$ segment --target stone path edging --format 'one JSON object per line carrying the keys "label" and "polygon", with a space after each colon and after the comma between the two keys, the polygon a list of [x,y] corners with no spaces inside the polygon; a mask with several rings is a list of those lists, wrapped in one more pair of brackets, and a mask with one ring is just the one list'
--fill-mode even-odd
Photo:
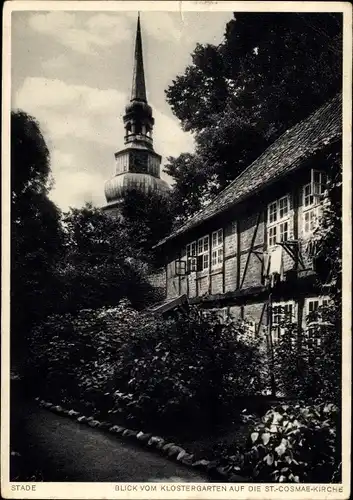
{"label": "stone path edging", "polygon": [[114,425],[110,422],[96,420],[93,416],[87,417],[74,410],[68,410],[59,405],[54,404],[43,400],[39,398],[35,398],[36,402],[42,407],[56,413],[75,419],[77,422],[88,425],[93,428],[98,428],[120,437],[136,441],[141,445],[157,451],[169,459],[198,470],[207,474],[210,478],[225,482],[248,482],[245,478],[228,471],[226,467],[219,466],[217,462],[204,459],[195,459],[194,454],[188,452],[183,448],[172,442],[168,442],[161,437],[139,431],[134,430],[118,425]]}

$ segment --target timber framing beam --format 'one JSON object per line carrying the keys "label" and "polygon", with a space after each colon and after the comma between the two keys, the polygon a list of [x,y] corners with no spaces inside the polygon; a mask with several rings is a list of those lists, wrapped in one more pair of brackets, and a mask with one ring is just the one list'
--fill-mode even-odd
{"label": "timber framing beam", "polygon": [[189,298],[189,304],[200,305],[204,307],[223,307],[227,305],[240,305],[251,302],[263,301],[267,302],[270,291],[272,292],[273,296],[279,299],[286,298],[290,299],[299,295],[304,292],[313,291],[314,293],[318,291],[315,274],[311,272],[311,273],[293,281],[289,281],[279,282],[271,291],[268,285],[261,285],[240,289],[222,294],[205,295],[200,297]]}
{"label": "timber framing beam", "polygon": [[253,253],[254,249],[254,244],[256,239],[257,233],[261,218],[262,212],[260,211],[257,216],[257,219],[255,228],[253,233],[250,247],[247,254],[247,258],[239,289],[242,289],[244,284],[245,279],[249,264],[250,260],[251,253]]}
{"label": "timber framing beam", "polygon": [[278,244],[282,246],[282,247],[286,252],[293,260],[295,263],[299,263],[301,267],[301,269],[305,269],[305,265],[303,261],[302,256],[299,249],[299,243],[296,239],[295,241],[287,241],[279,242]]}

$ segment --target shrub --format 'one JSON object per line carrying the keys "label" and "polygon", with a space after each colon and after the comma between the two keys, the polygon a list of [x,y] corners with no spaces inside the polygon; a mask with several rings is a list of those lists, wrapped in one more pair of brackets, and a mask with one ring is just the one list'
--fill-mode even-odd
{"label": "shrub", "polygon": [[[138,313],[130,307],[125,300],[117,308],[104,308],[97,310],[82,310],[77,314],[53,315],[35,329],[32,337],[30,362],[27,367],[27,374],[36,390],[49,397],[63,400],[78,401],[98,407],[107,406],[108,396],[114,392],[113,377],[117,354],[123,342],[127,342],[129,331]],[[111,407],[112,399],[108,405]]]}
{"label": "shrub", "polygon": [[85,310],[76,315],[53,316],[37,329],[33,337],[31,371],[32,377],[42,383],[41,392],[61,400],[77,401],[94,408],[96,412],[122,413],[125,418],[136,423],[151,424],[191,425],[202,426],[214,425],[226,414],[231,414],[238,397],[260,393],[262,388],[259,372],[260,359],[257,347],[252,341],[245,339],[243,329],[234,322],[222,323],[215,314],[201,312],[193,307],[186,313],[179,312],[167,319],[158,318],[148,313],[139,313],[123,301],[116,309]]}
{"label": "shrub", "polygon": [[145,315],[129,339],[129,343],[124,345],[120,356],[116,375],[123,391],[131,394],[131,401],[128,406],[128,416],[134,420],[148,422],[159,420],[160,422],[171,421],[178,424],[213,425],[233,410],[237,397],[261,392],[262,387],[258,367],[260,362],[257,347],[243,338],[243,331],[235,322],[222,323],[214,313],[202,313],[196,308],[190,308],[187,313],[180,312],[167,319],[158,319]]}
{"label": "shrub", "polygon": [[341,454],[339,437],[340,421],[340,414],[336,405],[323,403],[312,405],[307,405],[298,403],[289,405],[284,404],[274,407],[267,412],[261,421],[254,426],[248,439],[247,446],[242,449],[236,446],[230,447],[221,454],[228,465],[229,469],[260,482],[339,482]]}
{"label": "shrub", "polygon": [[278,345],[274,347],[274,364],[273,369],[277,387],[279,391],[289,397],[310,400],[332,401],[339,405],[341,400],[341,331],[335,319],[335,311],[333,306],[324,306],[315,314],[320,315],[320,322],[316,321],[317,317],[310,318],[315,321],[311,327],[310,339],[304,331],[298,331],[296,325],[285,325],[285,332]]}

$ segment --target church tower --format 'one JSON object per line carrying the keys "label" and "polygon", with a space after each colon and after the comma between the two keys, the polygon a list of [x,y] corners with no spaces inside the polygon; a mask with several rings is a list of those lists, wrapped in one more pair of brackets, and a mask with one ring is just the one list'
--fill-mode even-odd
{"label": "church tower", "polygon": [[153,144],[153,132],[154,120],[151,106],[148,104],[146,91],[143,58],[140,18],[138,13],[135,47],[133,76],[130,102],[126,106],[123,120],[125,132],[124,139],[124,149],[115,153],[115,172],[113,177],[105,183],[105,195],[107,203],[103,210],[117,209],[126,194],[131,191],[139,191],[147,194],[154,192],[163,195],[168,193],[170,189],[169,185],[160,177],[161,156],[154,151]]}

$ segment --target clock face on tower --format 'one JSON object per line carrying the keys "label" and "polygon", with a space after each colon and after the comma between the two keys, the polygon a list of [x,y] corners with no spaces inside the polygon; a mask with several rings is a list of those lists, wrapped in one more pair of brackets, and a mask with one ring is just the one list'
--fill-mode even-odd
{"label": "clock face on tower", "polygon": [[132,151],[134,152],[130,152],[130,172],[141,173],[147,173],[148,159],[148,153],[144,151]]}

